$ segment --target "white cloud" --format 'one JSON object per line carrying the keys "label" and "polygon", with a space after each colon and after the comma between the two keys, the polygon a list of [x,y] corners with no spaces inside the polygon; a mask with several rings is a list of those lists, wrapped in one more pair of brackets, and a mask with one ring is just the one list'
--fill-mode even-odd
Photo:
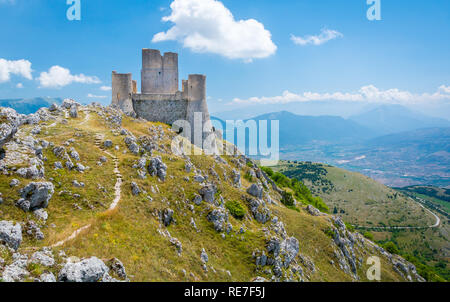
{"label": "white cloud", "polygon": [[18,75],[30,80],[32,79],[32,75],[31,62],[27,60],[19,60],[13,61],[2,59],[0,59],[0,83],[4,82],[8,82],[11,78],[11,74],[16,75]]}
{"label": "white cloud", "polygon": [[87,76],[83,74],[76,75],[72,75],[69,69],[64,68],[59,66],[54,66],[49,69],[48,73],[43,71],[38,79],[40,82],[40,87],[47,88],[60,88],[68,85],[73,83],[96,84],[102,83],[97,77],[93,76]]}
{"label": "white cloud", "polygon": [[243,20],[235,20],[231,12],[224,6],[222,2],[215,0],[174,0],[170,5],[172,12],[170,16],[163,17],[162,21],[175,23],[167,32],[162,32],[155,34],[151,42],[159,42],[172,40],[181,42],[184,47],[188,48],[195,52],[202,53],[211,53],[218,54],[231,59],[242,59],[247,62],[257,59],[269,57],[276,52],[277,47],[272,41],[270,31],[266,30],[263,24],[253,19]]}
{"label": "white cloud", "polygon": [[305,92],[300,94],[296,94],[285,90],[280,96],[268,97],[254,97],[247,99],[243,99],[235,98],[232,103],[239,104],[284,104],[298,102],[327,101],[330,100],[339,101],[362,102],[382,103],[401,104],[411,104],[431,101],[450,100],[450,86],[441,85],[435,93],[428,93],[417,94],[407,91],[403,91],[396,88],[385,90],[381,90],[372,85],[370,85],[361,87],[357,92],[341,92],[325,93]]}
{"label": "white cloud", "polygon": [[18,83],[16,86],[16,88],[20,88],[18,89],[24,88],[23,84],[22,83]]}
{"label": "white cloud", "polygon": [[102,99],[107,98],[107,96],[97,95],[95,95],[90,93],[86,96],[89,98],[97,98]]}
{"label": "white cloud", "polygon": [[310,44],[318,46],[323,44],[331,40],[343,37],[343,34],[335,30],[323,29],[322,29],[320,35],[300,37],[293,35],[291,35],[291,39],[295,44],[303,46]]}
{"label": "white cloud", "polygon": [[105,91],[111,91],[112,89],[112,87],[108,86],[102,86],[101,85],[100,90]]}

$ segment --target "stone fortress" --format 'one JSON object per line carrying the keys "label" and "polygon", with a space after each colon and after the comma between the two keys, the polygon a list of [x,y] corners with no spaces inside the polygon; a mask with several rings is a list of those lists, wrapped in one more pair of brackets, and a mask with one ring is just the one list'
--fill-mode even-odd
{"label": "stone fortress", "polygon": [[188,80],[182,80],[182,91],[179,91],[178,54],[169,52],[162,56],[159,50],[149,49],[142,49],[142,56],[141,87],[141,93],[137,93],[137,82],[133,80],[131,73],[122,74],[112,71],[112,105],[121,109],[124,113],[153,122],[160,122],[172,125],[177,121],[182,120],[189,122],[193,133],[194,129],[194,116],[199,117],[200,112],[202,119],[202,128],[208,127],[210,123],[210,117],[206,100],[206,76],[197,74],[189,75]]}

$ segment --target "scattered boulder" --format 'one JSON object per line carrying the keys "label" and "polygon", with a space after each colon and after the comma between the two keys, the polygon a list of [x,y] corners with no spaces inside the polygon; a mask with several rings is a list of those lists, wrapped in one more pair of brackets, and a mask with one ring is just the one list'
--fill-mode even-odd
{"label": "scattered boulder", "polygon": [[56,263],[50,252],[45,252],[37,251],[39,252],[35,252],[31,257],[30,261],[33,263],[39,264],[46,267],[50,267],[54,265]]}
{"label": "scattered boulder", "polygon": [[54,147],[53,152],[56,157],[62,159],[67,159],[68,157],[67,153],[65,148],[61,146],[56,146],[58,147]]}
{"label": "scattered boulder", "polygon": [[56,279],[56,278],[53,273],[49,272],[51,273],[43,273],[40,277],[40,282],[49,283],[53,283],[57,282]]}
{"label": "scattered boulder", "polygon": [[247,193],[259,199],[261,199],[263,194],[263,187],[259,185],[255,184],[253,184],[248,188]]}
{"label": "scattered boulder", "polygon": [[80,161],[80,157],[77,151],[72,147],[70,150],[70,154],[69,152],[70,157],[74,159],[76,161]]}
{"label": "scattered boulder", "polygon": [[311,205],[308,205],[306,209],[309,214],[313,216],[320,216],[325,215],[317,209]]}
{"label": "scattered boulder", "polygon": [[71,118],[78,118],[78,110],[76,105],[72,105],[69,111],[69,114]]}
{"label": "scattered boulder", "polygon": [[112,258],[108,263],[108,265],[111,271],[112,271],[120,278],[124,280],[127,279],[127,276],[125,268],[123,264],[119,259],[115,258]]}
{"label": "scattered boulder", "polygon": [[14,250],[17,251],[22,241],[22,230],[21,225],[17,223],[15,226],[12,222],[8,221],[0,221],[0,243],[3,243]]}
{"label": "scattered boulder", "polygon": [[152,177],[157,176],[160,180],[165,181],[165,180],[167,173],[167,167],[162,161],[161,157],[155,157],[150,159],[150,162],[148,167],[148,171],[149,173]]}
{"label": "scattered boulder", "polygon": [[59,108],[58,104],[54,103],[52,103],[52,106],[51,104],[48,110],[51,112],[59,111],[60,110],[60,106]]}
{"label": "scattered boulder", "polygon": [[29,276],[29,272],[26,269],[28,261],[28,260],[27,256],[18,254],[13,254],[14,262],[6,267],[5,268],[3,272],[2,278],[4,282],[18,282],[23,281],[23,279]]}
{"label": "scattered boulder", "polygon": [[56,162],[54,163],[54,167],[57,171],[59,169],[63,169],[62,163],[60,162]]}
{"label": "scattered boulder", "polygon": [[132,190],[132,194],[136,196],[137,195],[138,195],[142,192],[138,185],[134,182],[132,182],[131,185]]}
{"label": "scattered boulder", "polygon": [[79,106],[81,105],[74,100],[72,99],[64,99],[62,105],[63,108],[66,109],[71,109],[73,105],[78,106]]}
{"label": "scattered boulder", "polygon": [[104,148],[110,148],[114,145],[113,144],[111,140],[105,140],[103,144]]}
{"label": "scattered boulder", "polygon": [[213,184],[209,184],[204,186],[199,190],[199,193],[202,197],[204,201],[213,204],[215,199],[215,195],[217,192],[217,187]]}
{"label": "scattered boulder", "polygon": [[261,223],[264,224],[270,219],[271,211],[267,208],[262,200],[252,199],[250,201],[250,208],[253,215],[256,220]]}
{"label": "scattered boulder", "polygon": [[226,210],[221,208],[212,211],[207,217],[208,220],[213,223],[214,227],[214,228],[217,232],[221,232],[225,231],[225,227],[228,220],[228,214]]}
{"label": "scattered boulder", "polygon": [[22,123],[22,118],[14,109],[10,108],[6,108],[0,107],[0,121],[1,119],[0,128],[0,149],[8,142],[11,140],[18,130],[18,126]]}
{"label": "scattered boulder", "polygon": [[101,260],[96,257],[92,257],[78,262],[72,263],[66,263],[59,273],[58,277],[58,281],[63,282],[97,282],[102,280],[103,278],[109,271],[108,267]]}
{"label": "scattered boulder", "polygon": [[205,264],[209,261],[209,259],[208,255],[203,247],[200,257],[201,261]]}
{"label": "scattered boulder", "polygon": [[241,186],[241,175],[237,170],[233,170],[232,172],[232,176],[233,184],[235,187],[240,188]]}
{"label": "scattered boulder", "polygon": [[32,220],[30,220],[26,223],[25,228],[25,230],[26,234],[36,239],[37,240],[43,240],[45,237],[39,226],[38,227],[37,223]]}
{"label": "scattered boulder", "polygon": [[76,170],[81,173],[83,173],[86,169],[86,167],[80,163],[77,163],[75,166],[75,170]]}
{"label": "scattered boulder", "polygon": [[162,215],[164,225],[167,227],[171,224],[173,220],[173,216],[174,212],[172,209],[168,208],[163,211],[163,217]]}
{"label": "scattered boulder", "polygon": [[9,185],[11,186],[9,187],[15,187],[19,185],[20,183],[20,181],[16,179],[12,179]]}
{"label": "scattered boulder", "polygon": [[54,185],[50,182],[33,182],[30,183],[20,191],[22,198],[30,202],[29,210],[33,211],[42,208],[46,208],[54,192]]}
{"label": "scattered boulder", "polygon": [[41,221],[46,222],[47,218],[48,220],[48,215],[47,211],[46,211],[43,209],[37,209],[39,210],[35,210],[33,213],[36,218]]}

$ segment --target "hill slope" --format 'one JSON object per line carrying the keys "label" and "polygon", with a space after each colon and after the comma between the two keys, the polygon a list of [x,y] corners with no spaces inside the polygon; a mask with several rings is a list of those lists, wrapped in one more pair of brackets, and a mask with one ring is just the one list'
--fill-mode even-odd
{"label": "hill slope", "polygon": [[[358,226],[362,230],[370,230],[380,243],[391,241],[398,245],[402,253],[412,255],[420,262],[425,263],[439,271],[441,275],[448,279],[450,270],[449,264],[450,250],[450,239],[449,235],[450,228],[447,215],[434,206],[415,196],[408,194],[415,191],[415,186],[401,191],[389,188],[363,175],[327,165],[304,162],[290,162],[284,162],[273,169],[304,182],[305,184],[314,194],[318,194],[329,207],[331,211],[342,216],[344,220]],[[441,189],[432,192],[444,196],[445,190]],[[435,225],[437,221],[434,215],[438,215],[440,221],[438,226]],[[434,276],[430,272],[429,280],[435,280]]]}
{"label": "hill slope", "polygon": [[401,258],[390,254],[357,233],[351,233],[338,217],[308,212],[301,203],[290,209],[282,205],[280,191],[260,169],[244,156],[190,156],[173,153],[170,147],[175,133],[165,125],[132,119],[113,109],[94,106],[83,106],[71,102],[55,111],[41,110],[38,114],[40,120],[20,118],[4,108],[0,109],[3,124],[18,128],[14,138],[3,145],[5,156],[0,162],[0,191],[2,195],[0,205],[0,258],[0,274],[4,281],[45,280],[76,281],[108,281],[114,279],[136,281],[250,281],[256,279],[279,281],[367,281],[367,256],[379,256],[381,263],[381,277],[383,281],[423,280],[412,265]]}

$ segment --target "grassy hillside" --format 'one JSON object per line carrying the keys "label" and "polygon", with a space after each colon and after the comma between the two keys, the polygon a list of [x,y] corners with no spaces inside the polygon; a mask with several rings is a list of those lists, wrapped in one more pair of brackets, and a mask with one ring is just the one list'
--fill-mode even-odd
{"label": "grassy hillside", "polygon": [[[441,219],[440,227],[430,228],[436,223],[436,218],[426,209],[420,205],[422,204],[428,208],[427,204],[408,195],[404,192],[387,187],[363,175],[327,165],[304,162],[291,162],[282,162],[277,166],[271,168],[277,171],[281,171],[284,175],[295,178],[304,183],[311,191],[321,197],[328,206],[331,212],[342,216],[345,221],[354,225],[363,233],[370,231],[374,239],[381,244],[392,242],[400,249],[399,253],[408,254],[415,257],[414,261],[431,266],[432,270],[448,280],[449,264],[449,254],[450,244],[448,218],[430,207]],[[430,279],[440,279],[432,273]]]}
{"label": "grassy hillside", "polygon": [[[0,205],[0,220],[19,223],[23,229],[23,240],[18,250],[20,257],[30,258],[35,251],[50,250],[56,263],[47,267],[28,262],[27,273],[19,280],[32,281],[48,271],[58,277],[64,265],[94,256],[106,262],[117,257],[123,264],[131,281],[250,281],[257,277],[278,281],[367,281],[367,256],[377,256],[381,258],[382,281],[420,280],[412,269],[401,270],[397,267],[410,267],[407,262],[386,252],[358,234],[353,234],[330,215],[313,216],[305,208],[306,201],[299,200],[293,208],[283,205],[280,192],[253,162],[243,156],[179,156],[172,153],[170,145],[175,133],[166,125],[132,119],[112,109],[93,106],[80,106],[78,117],[70,119],[67,110],[53,112],[39,124],[40,131],[36,131],[36,125],[25,125],[20,128],[15,140],[5,145],[6,157],[2,161],[3,172],[0,176],[0,192],[4,201]],[[25,212],[16,206],[22,188],[32,181],[46,181],[54,184],[55,190],[45,211],[49,214],[46,221],[38,220],[33,212]],[[31,136],[39,146],[50,144],[42,149],[44,176],[33,180],[20,177],[17,173],[17,168],[30,166],[32,156],[25,142]],[[68,152],[73,147],[78,153],[82,164],[86,168],[83,173],[72,169],[55,169],[55,163],[62,160],[56,156],[53,148],[58,146],[64,146]],[[136,166],[143,158],[146,169],[149,160],[159,156],[168,169],[165,181],[148,174],[143,176]],[[17,266],[17,256],[10,249],[3,247],[0,251],[0,277]],[[196,196],[206,184],[217,186],[212,203],[206,201],[194,202]],[[212,214],[218,212],[227,214],[226,229],[219,230],[210,218]],[[26,231],[29,220],[35,220],[45,237],[40,239]],[[252,184],[262,189],[263,193],[259,201],[246,191]],[[139,152],[132,153],[125,137],[135,137]],[[230,203],[244,212],[243,217],[234,218]],[[263,221],[254,213],[269,213],[270,219]],[[279,257],[271,247],[276,242],[281,243]],[[173,211],[172,219],[166,224],[166,214],[169,209]],[[200,174],[208,180],[201,183],[193,179]],[[119,191],[118,207],[110,207]],[[242,176],[240,186],[235,181],[236,171]],[[19,186],[9,186],[13,179],[19,180]],[[206,263],[201,256],[204,252],[209,256]],[[108,140],[112,143],[110,149],[103,146]],[[190,172],[186,171],[187,162],[193,166]],[[136,184],[141,193],[132,193]],[[75,186],[73,182],[84,183],[84,187]],[[268,262],[260,260],[265,254]],[[343,250],[351,253],[344,256]],[[118,172],[114,171],[117,162]]]}

